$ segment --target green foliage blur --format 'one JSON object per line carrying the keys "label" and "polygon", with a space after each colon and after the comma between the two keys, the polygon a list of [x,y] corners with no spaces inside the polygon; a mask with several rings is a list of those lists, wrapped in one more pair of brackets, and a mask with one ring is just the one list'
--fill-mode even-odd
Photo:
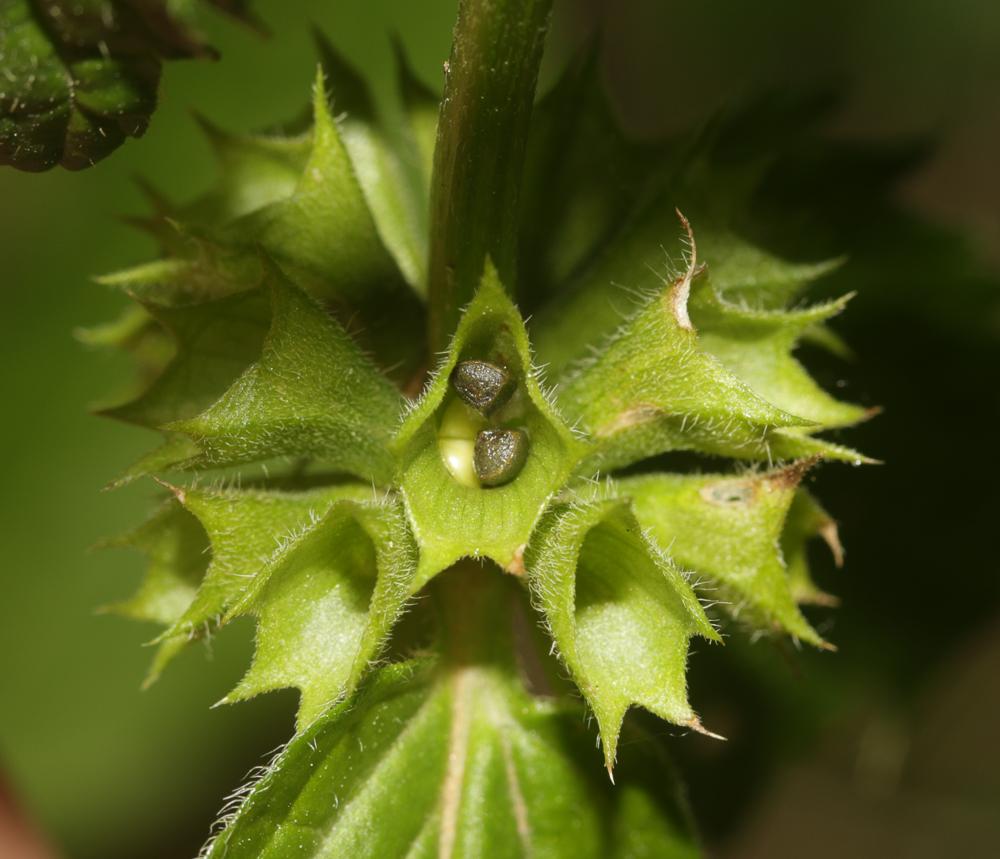
{"label": "green foliage blur", "polygon": [[[731,738],[725,746],[686,736],[673,741],[707,843],[724,856],[787,856],[806,841],[811,855],[985,856],[1000,838],[993,810],[1000,805],[1000,740],[986,726],[1000,721],[1000,590],[995,549],[998,467],[991,448],[1000,417],[1000,315],[996,279],[970,260],[1000,254],[1000,8],[984,0],[837,4],[836,8],[778,0],[763,3],[564,0],[559,7],[550,66],[600,24],[608,79],[628,123],[643,133],[689,127],[732,98],[761,88],[833,84],[847,93],[834,133],[867,138],[929,133],[938,143],[926,166],[900,188],[899,200],[953,226],[954,233],[919,228],[883,236],[876,211],[845,218],[842,239],[862,260],[835,285],[861,292],[836,327],[859,355],[855,364],[814,364],[822,380],[886,411],[845,440],[888,464],[862,469],[826,465],[812,487],[841,523],[849,559],[842,573],[817,554],[820,584],[843,599],[840,610],[815,614],[820,633],[841,646],[840,654],[787,654],[768,644],[703,648],[692,657],[692,699],[707,724]],[[387,32],[398,33],[421,76],[436,88],[449,47],[454,2],[260,0],[255,7],[273,34],[267,40],[218,16],[205,22],[222,61],[170,63],[150,130],[88,172],[0,173],[0,366],[0,443],[8,458],[0,509],[4,547],[0,584],[0,775],[59,853],[73,857],[180,857],[194,855],[225,795],[292,730],[296,696],[288,691],[240,705],[209,709],[238,679],[250,655],[249,622],[188,653],[149,691],[138,691],[151,652],[138,646],[146,630],[94,610],[128,594],[139,576],[141,558],[121,550],[88,552],[88,547],[141,521],[155,493],[150,483],[102,494],[101,489],[150,445],[147,433],[89,416],[87,408],[130,377],[125,362],[77,344],[72,330],[113,317],[124,302],[86,278],[150,258],[153,243],[117,218],[142,212],[146,203],[133,179],[140,175],[177,200],[207,187],[215,167],[191,110],[235,131],[265,127],[301,114],[316,67],[309,26],[316,24],[386,92],[391,52]],[[881,253],[897,266],[894,279],[862,264]],[[853,201],[831,188],[831,204],[849,209]]]}

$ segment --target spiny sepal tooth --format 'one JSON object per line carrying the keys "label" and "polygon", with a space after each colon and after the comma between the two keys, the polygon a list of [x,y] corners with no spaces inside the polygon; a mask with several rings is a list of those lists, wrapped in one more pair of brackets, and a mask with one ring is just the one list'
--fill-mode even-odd
{"label": "spiny sepal tooth", "polygon": [[771,634],[781,632],[821,648],[825,643],[798,610],[787,565],[780,548],[791,508],[799,492],[800,480],[816,460],[804,460],[783,468],[762,472],[686,475],[662,473],[625,478],[615,484],[618,492],[631,499],[639,522],[662,549],[699,580],[699,591],[755,633]]}
{"label": "spiny sepal tooth", "polygon": [[121,478],[125,482],[143,474],[172,469],[196,470],[234,466],[282,457],[307,457],[323,461],[329,468],[384,483],[392,476],[393,460],[387,444],[401,407],[401,397],[391,383],[376,369],[340,325],[309,297],[271,268],[267,282],[270,306],[270,323],[257,360],[249,364],[226,391],[202,411],[158,425],[169,436],[165,445],[138,462]]}
{"label": "spiny sepal tooth", "polygon": [[257,574],[239,601],[228,610],[226,620],[246,614],[257,618],[257,645],[252,667],[225,701],[244,700],[271,689],[297,687],[301,693],[297,722],[300,729],[310,724],[334,703],[350,696],[382,649],[408,600],[414,595],[417,549],[398,498],[373,501],[338,500],[321,517],[314,514],[304,529]]}
{"label": "spiny sepal tooth", "polygon": [[715,455],[772,462],[821,454],[831,459],[862,460],[861,455],[809,435],[816,431],[861,420],[867,413],[863,408],[837,403],[817,387],[789,353],[805,329],[837,313],[846,299],[796,312],[753,311],[724,302],[699,259],[691,223],[678,212],[688,241],[684,268],[658,291],[645,298],[614,334],[592,350],[591,356],[563,374],[559,404],[596,439],[595,451],[582,464],[581,473],[613,469],[672,450],[694,450]]}
{"label": "spiny sepal tooth", "polygon": [[698,721],[687,700],[686,667],[689,639],[696,635],[715,641],[720,640],[683,573],[647,538],[626,501],[609,494],[605,497],[555,503],[546,513],[525,552],[525,567],[535,603],[543,614],[559,654],[598,721],[606,765],[613,768],[622,721],[629,707],[636,704],[675,724],[689,726]]}

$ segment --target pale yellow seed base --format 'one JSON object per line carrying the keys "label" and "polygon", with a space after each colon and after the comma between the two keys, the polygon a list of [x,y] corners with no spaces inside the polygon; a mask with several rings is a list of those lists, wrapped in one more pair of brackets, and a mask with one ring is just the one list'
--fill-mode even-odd
{"label": "pale yellow seed base", "polygon": [[474,462],[475,439],[478,433],[485,425],[485,421],[475,412],[458,399],[454,399],[445,409],[438,432],[438,443],[440,452],[445,465],[451,475],[459,484],[472,488],[480,488],[481,484],[475,471]]}

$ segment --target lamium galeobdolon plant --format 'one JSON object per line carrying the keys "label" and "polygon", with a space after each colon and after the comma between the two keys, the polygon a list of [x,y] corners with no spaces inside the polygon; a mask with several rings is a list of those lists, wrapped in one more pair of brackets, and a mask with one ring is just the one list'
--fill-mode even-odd
{"label": "lamium galeobdolon plant", "polygon": [[[181,649],[246,615],[256,620],[256,652],[228,703],[287,686],[301,692],[295,735],[255,781],[236,794],[204,852],[208,857],[666,857],[699,855],[697,838],[666,748],[670,742],[717,742],[687,696],[687,654],[695,641],[721,646],[724,635],[770,636],[830,650],[799,606],[833,602],[810,578],[805,544],[820,536],[841,560],[836,525],[804,484],[821,462],[862,463],[866,457],[823,435],[872,414],[823,391],[794,356],[801,343],[842,355],[846,348],[827,324],[850,299],[809,300],[805,290],[840,261],[803,261],[769,251],[765,238],[783,223],[766,190],[815,117],[810,100],[766,100],[721,116],[696,134],[659,144],[636,142],[620,131],[602,91],[593,52],[575,58],[546,93],[534,93],[550,8],[546,0],[462,0],[440,103],[396,53],[402,123],[385,122],[365,79],[322,40],[310,114],[281,134],[235,135],[204,123],[221,167],[216,188],[187,206],[158,198],[145,225],[160,240],[162,259],[102,278],[135,300],[120,320],[85,334],[89,342],[123,347],[139,362],[141,387],[103,413],[162,433],[164,443],[128,469],[118,483],[153,477],[165,489],[162,504],[144,524],[118,541],[149,553],[149,570],[138,592],[116,610],[163,626],[148,679],[153,682]],[[695,737],[673,739],[627,712],[641,708]]]}

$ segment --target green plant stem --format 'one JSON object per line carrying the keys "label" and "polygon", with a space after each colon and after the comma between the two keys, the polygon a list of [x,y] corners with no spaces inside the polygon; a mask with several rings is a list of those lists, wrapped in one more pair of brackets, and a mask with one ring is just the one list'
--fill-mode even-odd
{"label": "green plant stem", "polygon": [[563,670],[548,652],[548,639],[542,636],[522,581],[504,572],[494,564],[464,558],[442,573],[434,581],[431,590],[439,632],[439,644],[447,671],[460,672],[474,666],[514,677],[532,694],[543,697],[571,693],[563,678]]}
{"label": "green plant stem", "polygon": [[438,576],[435,584],[434,595],[442,637],[441,646],[447,662],[453,669],[475,665],[512,665],[511,584],[498,568],[470,560],[462,560]]}
{"label": "green plant stem", "polygon": [[429,274],[429,348],[442,351],[455,328],[461,308],[471,299],[487,256],[491,257],[508,289],[514,284],[518,200],[528,131],[551,0],[461,0],[441,106],[433,169]]}

